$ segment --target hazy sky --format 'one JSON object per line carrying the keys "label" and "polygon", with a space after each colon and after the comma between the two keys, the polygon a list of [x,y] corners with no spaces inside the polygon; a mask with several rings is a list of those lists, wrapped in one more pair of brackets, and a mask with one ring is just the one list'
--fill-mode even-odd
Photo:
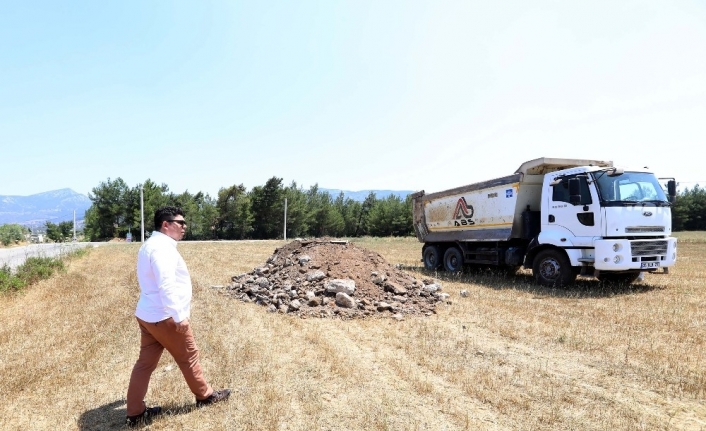
{"label": "hazy sky", "polygon": [[525,161],[543,156],[611,160],[622,166],[648,166],[661,176],[674,176],[685,186],[706,185],[702,154],[706,141],[706,4],[703,0],[633,1],[347,1],[10,1],[0,0],[0,195],[27,195],[66,187],[85,194],[105,180],[120,177],[131,187],[148,180],[168,184],[175,193],[203,191],[215,196],[219,188],[243,183],[249,190],[275,176],[300,185],[350,190],[379,189],[435,191],[511,174]]}

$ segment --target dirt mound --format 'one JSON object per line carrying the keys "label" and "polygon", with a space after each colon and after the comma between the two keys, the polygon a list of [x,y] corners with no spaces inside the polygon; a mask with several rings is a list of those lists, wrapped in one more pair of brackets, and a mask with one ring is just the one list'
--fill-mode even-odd
{"label": "dirt mound", "polygon": [[441,285],[430,279],[418,280],[386,262],[380,254],[357,246],[351,242],[326,239],[296,240],[276,250],[263,266],[255,268],[252,272],[235,276],[226,288],[228,293],[245,302],[253,302],[267,307],[268,311],[295,314],[300,316],[349,318],[384,317],[388,316],[400,319],[405,315],[432,315],[438,303],[447,301],[449,295],[441,292]]}

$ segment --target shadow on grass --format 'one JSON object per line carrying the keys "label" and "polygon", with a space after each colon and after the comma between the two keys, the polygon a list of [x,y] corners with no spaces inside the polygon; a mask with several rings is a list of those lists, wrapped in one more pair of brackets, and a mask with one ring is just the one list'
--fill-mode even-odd
{"label": "shadow on grass", "polygon": [[[78,424],[79,430],[84,431],[121,430],[127,429],[126,422],[126,410],[125,399],[109,403],[87,411],[82,414],[78,420]],[[190,413],[196,408],[195,405],[180,406],[174,405],[164,405],[162,415],[154,417],[147,425],[162,420],[164,416],[170,416]],[[134,429],[146,428],[144,423]]]}
{"label": "shadow on grass", "polygon": [[460,283],[471,283],[498,290],[506,290],[511,289],[531,293],[538,296],[579,299],[584,298],[604,298],[622,295],[628,295],[645,293],[655,290],[664,289],[662,285],[650,283],[650,278],[663,276],[660,274],[646,274],[644,281],[631,284],[621,284],[605,283],[593,278],[579,277],[573,285],[562,288],[550,288],[536,284],[532,275],[524,272],[514,274],[492,269],[466,268],[461,273],[448,273],[443,271],[433,272],[417,266],[400,268],[408,271],[417,273],[421,277],[432,277],[441,281]]}

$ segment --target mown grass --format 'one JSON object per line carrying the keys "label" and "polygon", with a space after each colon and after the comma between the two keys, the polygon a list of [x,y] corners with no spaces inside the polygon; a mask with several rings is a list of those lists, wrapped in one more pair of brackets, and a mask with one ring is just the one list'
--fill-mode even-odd
{"label": "mown grass", "polygon": [[678,238],[678,242],[701,243],[706,243],[706,232],[702,231],[684,231],[682,232],[675,232],[674,236]]}
{"label": "mown grass", "polygon": [[[237,302],[212,286],[227,284],[231,277],[262,265],[282,241],[249,241],[210,243],[183,243],[178,246],[191,270],[194,292],[192,321],[206,376],[214,386],[234,388],[230,402],[199,410],[193,409],[194,401],[172,359],[165,354],[153,376],[146,402],[165,406],[169,411],[145,430],[693,430],[706,429],[706,256],[700,239],[680,240],[679,261],[669,274],[648,274],[644,282],[628,287],[612,288],[586,278],[570,289],[547,289],[535,285],[527,271],[511,276],[487,271],[454,275],[427,273],[419,265],[421,245],[411,238],[356,239],[357,244],[381,253],[391,264],[399,263],[415,277],[437,277],[451,296],[451,304],[439,307],[433,317],[359,320],[302,319],[267,313],[263,307]],[[123,430],[127,382],[138,351],[139,333],[133,314],[138,292],[135,270],[136,244],[121,244],[95,248],[86,258],[67,262],[67,268],[18,295],[0,296],[0,430]]]}

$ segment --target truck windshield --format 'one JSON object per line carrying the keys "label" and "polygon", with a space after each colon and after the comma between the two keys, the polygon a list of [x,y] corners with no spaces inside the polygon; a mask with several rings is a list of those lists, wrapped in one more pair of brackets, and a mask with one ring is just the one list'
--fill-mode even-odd
{"label": "truck windshield", "polygon": [[640,203],[647,203],[661,205],[670,205],[663,190],[655,176],[651,173],[631,172],[626,172],[617,176],[610,176],[605,172],[594,173],[600,195],[601,202],[607,206],[619,206]]}

